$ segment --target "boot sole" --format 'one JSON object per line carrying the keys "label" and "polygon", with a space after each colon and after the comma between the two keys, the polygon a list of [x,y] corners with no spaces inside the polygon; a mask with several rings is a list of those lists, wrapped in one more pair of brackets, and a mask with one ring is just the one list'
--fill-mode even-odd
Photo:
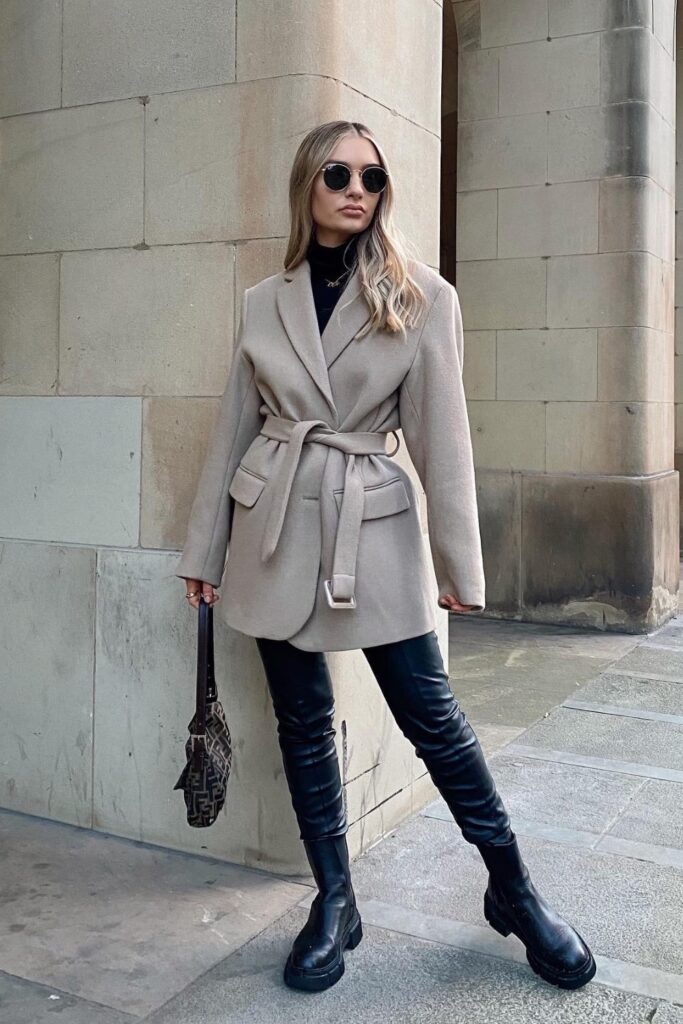
{"label": "boot sole", "polygon": [[[576,989],[588,983],[594,976],[596,972],[596,964],[591,952],[588,962],[578,970],[571,974],[556,972],[537,958],[526,946],[522,937],[508,920],[500,915],[490,902],[488,894],[484,896],[484,914],[487,921],[498,933],[505,937],[512,933],[516,935],[525,946],[527,960],[533,971],[550,984],[566,989]],[[585,945],[585,940],[576,932],[580,939]]]}
{"label": "boot sole", "polygon": [[307,991],[322,991],[335,984],[344,973],[345,969],[343,950],[356,948],[360,942],[363,934],[360,915],[357,911],[343,932],[339,955],[337,959],[323,968],[311,969],[302,969],[293,965],[291,952],[287,959],[284,970],[284,981],[290,987]]}

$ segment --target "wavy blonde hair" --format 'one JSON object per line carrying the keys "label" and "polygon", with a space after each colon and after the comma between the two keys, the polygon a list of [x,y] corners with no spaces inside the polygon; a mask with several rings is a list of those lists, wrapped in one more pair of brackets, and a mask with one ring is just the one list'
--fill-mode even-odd
{"label": "wavy blonde hair", "polygon": [[414,326],[427,303],[425,294],[408,270],[408,260],[418,258],[413,245],[407,240],[393,220],[394,189],[385,154],[371,130],[362,123],[343,120],[336,120],[320,124],[307,133],[296,151],[289,179],[290,235],[284,261],[285,270],[290,270],[305,259],[314,224],[311,209],[311,194],[316,175],[330,159],[330,155],[339,140],[351,134],[366,138],[375,146],[381,164],[389,174],[387,184],[380,197],[371,222],[366,229],[358,233],[356,248],[360,286],[371,312],[370,321],[355,335],[359,339],[379,327],[393,333],[404,332],[407,326]]}

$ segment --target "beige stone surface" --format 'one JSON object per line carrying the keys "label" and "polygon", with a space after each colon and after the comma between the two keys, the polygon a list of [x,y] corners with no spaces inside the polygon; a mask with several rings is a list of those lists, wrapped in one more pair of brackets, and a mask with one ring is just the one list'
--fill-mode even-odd
{"label": "beige stone surface", "polygon": [[637,401],[670,402],[674,401],[674,348],[672,335],[642,327],[598,328],[598,400],[610,402]]}
{"label": "beige stone surface", "polygon": [[597,398],[597,331],[593,329],[575,330],[526,330],[497,332],[497,398],[504,400],[593,401]]}
{"label": "beige stone surface", "polygon": [[485,260],[460,263],[458,269],[457,288],[459,296],[464,327],[469,330],[514,329],[545,326],[546,319],[546,260],[529,258],[525,259]]}
{"label": "beige stone surface", "polygon": [[92,696],[93,691],[96,567],[96,553],[92,548],[3,540],[0,544],[0,650],[0,687],[3,711],[0,717],[0,787],[2,807],[89,828],[91,824],[92,777],[91,768],[93,737]]}
{"label": "beige stone surface", "polygon": [[53,394],[57,387],[58,359],[59,261],[58,254],[40,254],[36,255],[9,256],[0,259],[0,394],[10,395]]}
{"label": "beige stone surface", "polygon": [[547,458],[546,467],[549,472],[614,473],[639,475],[661,472],[673,468],[674,413],[672,403],[648,402],[550,402],[547,407]]}
{"label": "beige stone surface", "polygon": [[72,106],[133,96],[194,89],[235,80],[235,37],[234,28],[236,0],[202,0],[200,10],[191,3],[148,0],[141,4],[132,4],[126,0],[108,0],[104,5],[95,0],[63,0],[63,105]]}
{"label": "beige stone surface", "polygon": [[61,394],[219,396],[223,391],[230,359],[234,319],[234,246],[223,243],[200,245],[177,245],[139,249],[116,249],[63,254],[61,271],[60,388]]}
{"label": "beige stone surface", "polygon": [[61,50],[61,0],[4,0],[0,17],[0,117],[60,106]]}
{"label": "beige stone surface", "polygon": [[464,337],[465,352],[463,366],[463,376],[466,394],[470,400],[489,399],[496,399],[496,331],[464,331]]}
{"label": "beige stone surface", "polygon": [[118,102],[32,113],[4,119],[0,125],[3,160],[3,201],[0,207],[0,254],[11,254],[135,245],[142,239],[143,179],[143,130],[144,108],[137,98]]}
{"label": "beige stone surface", "polygon": [[459,261],[490,259],[495,259],[498,254],[498,208],[501,197],[505,194],[505,190],[484,189],[479,191],[460,192],[457,197],[457,215],[456,256]]}
{"label": "beige stone surface", "polygon": [[[269,6],[267,18],[260,3],[238,4],[237,78],[240,82],[283,77],[291,88],[291,76],[321,76],[333,78],[431,132],[440,131],[440,61],[432,59],[434,43],[441,35],[441,6],[432,0],[394,0],[390,11],[381,4],[369,4],[363,0],[344,0],[343,4],[330,0],[280,0],[279,4]],[[410,65],[421,70],[415,74],[396,74],[402,54],[410,54]],[[372,46],[372,59],[368,54],[368,41],[382,39],[382,45]]]}
{"label": "beige stone surface", "polygon": [[498,215],[498,258],[546,256],[598,252],[598,182],[586,181],[503,189],[499,190]]}
{"label": "beige stone surface", "polygon": [[549,41],[543,40],[506,46],[500,49],[500,99],[499,114],[503,116],[543,111],[592,106],[600,102],[600,36],[596,33],[561,38]]}
{"label": "beige stone surface", "polygon": [[545,404],[540,401],[472,401],[467,403],[476,467],[483,469],[520,469],[545,470]]}

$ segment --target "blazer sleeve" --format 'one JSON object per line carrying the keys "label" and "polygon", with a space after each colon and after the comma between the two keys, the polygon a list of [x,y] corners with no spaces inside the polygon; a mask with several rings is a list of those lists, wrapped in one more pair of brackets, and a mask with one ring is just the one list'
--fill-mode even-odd
{"label": "blazer sleeve", "polygon": [[177,577],[198,579],[217,587],[221,583],[228,547],[235,500],[227,492],[237,466],[250,444],[260,431],[264,419],[259,410],[262,400],[254,379],[254,367],[242,345],[247,314],[248,288],[243,296],[239,326],[230,369],[206,455],[188,522],[185,544],[175,572]]}
{"label": "blazer sleeve", "polygon": [[411,367],[401,384],[399,392],[399,411],[403,436],[409,453],[426,494],[429,538],[440,599],[450,592],[461,602],[481,611],[485,606],[485,585],[471,437],[462,375],[464,346],[462,317],[456,289],[445,281],[429,310]]}

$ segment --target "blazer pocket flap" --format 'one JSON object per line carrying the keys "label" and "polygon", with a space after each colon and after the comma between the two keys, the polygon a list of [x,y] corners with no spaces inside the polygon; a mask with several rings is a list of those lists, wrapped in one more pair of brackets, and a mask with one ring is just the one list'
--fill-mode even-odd
{"label": "blazer pocket flap", "polygon": [[228,493],[238,502],[246,506],[253,506],[264,487],[266,482],[264,478],[259,477],[239,465],[233,476]]}
{"label": "blazer pocket flap", "polygon": [[[411,500],[402,478],[397,477],[387,482],[366,488],[364,492],[364,504],[363,519],[370,519],[393,514],[405,510],[411,506]],[[340,511],[343,493],[343,488],[333,490],[338,509]]]}

